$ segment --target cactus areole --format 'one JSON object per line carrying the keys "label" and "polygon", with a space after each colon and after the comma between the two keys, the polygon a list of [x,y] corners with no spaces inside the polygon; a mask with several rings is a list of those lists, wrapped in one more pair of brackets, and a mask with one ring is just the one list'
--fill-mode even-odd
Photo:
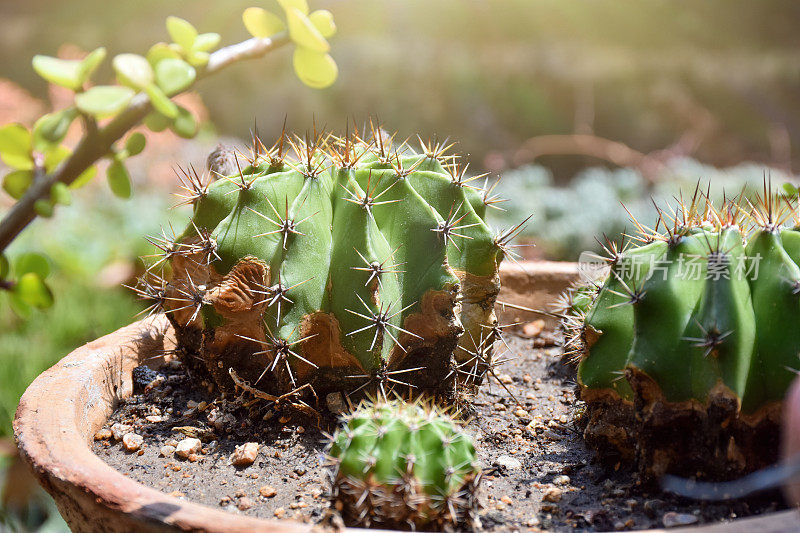
{"label": "cactus areole", "polygon": [[499,290],[498,268],[518,227],[495,235],[484,222],[486,209],[494,200],[472,185],[443,145],[423,146],[419,154],[404,144],[392,147],[391,138],[378,128],[367,141],[357,137],[317,136],[313,141],[284,137],[269,150],[256,139],[251,157],[217,153],[210,159],[219,179],[207,184],[188,174],[186,202],[194,205],[194,215],[181,236],[160,243],[172,270],[166,280],[152,274],[140,290],[160,301],[176,329],[182,358],[193,370],[208,373],[223,390],[233,387],[232,376],[270,394],[284,394],[310,383],[317,395],[334,391],[383,390],[397,386],[445,393],[476,386],[491,364],[491,348],[497,328],[493,307]]}
{"label": "cactus areole", "polygon": [[644,477],[655,478],[667,472],[721,478],[734,476],[765,466],[777,458],[781,401],[800,364],[800,231],[783,223],[791,212],[789,204],[779,201],[766,186],[756,208],[729,201],[717,210],[699,193],[689,205],[679,205],[674,216],[661,215],[659,226],[664,234],[641,227],[640,244],[624,247],[608,245],[610,273],[599,284],[588,307],[580,294],[572,303],[572,346],[580,356],[578,382],[587,407],[586,439],[607,458],[635,460]]}
{"label": "cactus areole", "polygon": [[392,402],[363,406],[354,413],[345,417],[345,424],[332,438],[329,454],[332,463],[333,503],[348,525],[426,530],[452,528],[462,526],[470,529],[476,519],[477,499],[475,495],[480,473],[476,463],[476,454],[471,439],[449,417],[418,405]]}

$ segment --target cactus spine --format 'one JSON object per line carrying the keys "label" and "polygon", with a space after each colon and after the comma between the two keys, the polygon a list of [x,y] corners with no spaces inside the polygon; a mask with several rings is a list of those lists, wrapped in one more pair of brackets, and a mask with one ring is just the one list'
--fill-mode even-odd
{"label": "cactus spine", "polygon": [[[497,235],[484,223],[486,208],[497,200],[473,187],[444,145],[423,145],[419,153],[404,143],[397,147],[382,130],[373,128],[371,137],[322,135],[309,139],[283,137],[269,150],[256,139],[248,161],[233,158],[237,171],[208,184],[187,173],[185,202],[194,205],[193,219],[179,237],[152,241],[163,250],[160,264],[170,263],[171,276],[150,276],[139,291],[164,307],[176,330],[187,365],[210,376],[223,389],[232,387],[231,375],[271,393],[285,393],[310,383],[317,392],[389,389],[398,386],[451,394],[458,383],[477,385],[491,364],[491,348],[497,330],[493,306],[499,290],[498,267],[519,227]],[[215,155],[214,161],[224,159],[229,170],[232,158]],[[290,146],[296,157],[285,155]]]}
{"label": "cactus spine", "polygon": [[470,438],[446,415],[419,405],[395,402],[364,405],[344,419],[344,426],[332,438],[329,453],[333,467],[333,501],[348,525],[422,529],[468,526],[475,518],[473,514],[477,507],[475,492],[479,479],[475,450]]}
{"label": "cactus spine", "polygon": [[766,185],[757,207],[747,208],[739,201],[728,201],[718,210],[699,192],[689,205],[679,205],[673,217],[662,213],[658,224],[665,232],[657,233],[641,226],[640,244],[625,248],[608,246],[610,272],[598,287],[585,314],[577,306],[568,309],[567,329],[577,334],[566,342],[579,354],[578,382],[588,409],[587,441],[607,456],[635,461],[643,475],[652,479],[667,472],[723,478],[735,476],[769,464],[776,458],[781,399],[799,367],[800,331],[796,326],[800,313],[800,230],[783,225],[790,211],[788,202],[779,202]]}

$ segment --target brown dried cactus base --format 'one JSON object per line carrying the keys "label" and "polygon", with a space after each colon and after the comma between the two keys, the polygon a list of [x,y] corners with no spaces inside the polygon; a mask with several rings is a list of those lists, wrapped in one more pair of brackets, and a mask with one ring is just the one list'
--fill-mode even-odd
{"label": "brown dried cactus base", "polygon": [[393,489],[383,485],[370,483],[341,476],[334,481],[331,501],[348,526],[402,530],[441,531],[475,530],[478,507],[478,500],[475,496],[480,476],[468,478],[460,491],[445,502],[435,501],[416,484],[410,481]]}
{"label": "brown dried cactus base", "polygon": [[771,405],[750,416],[742,415],[737,402],[727,393],[712,394],[707,406],[692,402],[670,403],[660,398],[647,400],[640,388],[635,401],[631,403],[623,400],[611,392],[604,394],[582,394],[587,403],[584,436],[588,445],[596,450],[600,459],[607,464],[622,462],[635,465],[643,481],[652,482],[667,474],[716,480],[733,479],[767,466],[778,460],[780,439],[780,405]]}

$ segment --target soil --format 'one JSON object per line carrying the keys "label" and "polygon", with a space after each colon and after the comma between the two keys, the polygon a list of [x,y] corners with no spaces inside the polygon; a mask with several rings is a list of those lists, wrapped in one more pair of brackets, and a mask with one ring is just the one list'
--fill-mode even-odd
{"label": "soil", "polygon": [[[474,435],[484,476],[479,490],[480,520],[484,529],[492,531],[543,529],[552,531],[636,529],[715,522],[777,510],[786,506],[777,492],[725,503],[701,503],[682,499],[639,484],[636,474],[622,465],[611,468],[602,466],[585,446],[579,429],[583,403],[575,399],[574,372],[562,364],[560,348],[553,345],[554,334],[543,332],[534,339],[508,336],[507,342],[515,357],[497,370],[497,380],[483,386],[474,405],[475,413],[466,427]],[[180,363],[172,362],[157,373],[143,367],[137,368],[135,394],[116,410],[106,427],[119,423],[130,425],[144,440],[139,451],[127,452],[122,441],[99,433],[94,444],[95,453],[116,469],[138,482],[189,500],[252,516],[318,522],[328,513],[328,485],[324,456],[324,432],[335,429],[335,417],[327,413],[319,420],[297,411],[273,412],[261,402],[214,399],[205,387],[193,385]],[[203,450],[188,460],[161,456],[161,447],[187,437],[199,437],[203,442]],[[259,451],[254,463],[246,468],[231,465],[231,456],[236,446],[249,441],[259,442]],[[220,418],[215,406],[227,409],[235,418]],[[523,404],[521,410],[499,381]],[[218,429],[209,424],[209,415],[217,420]],[[143,384],[151,383],[143,393]]]}

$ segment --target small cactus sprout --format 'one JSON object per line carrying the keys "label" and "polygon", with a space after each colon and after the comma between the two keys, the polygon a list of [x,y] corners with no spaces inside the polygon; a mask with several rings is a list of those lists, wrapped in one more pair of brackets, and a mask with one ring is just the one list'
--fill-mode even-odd
{"label": "small cactus sprout", "polygon": [[373,404],[365,403],[354,413],[344,417],[344,425],[331,439],[329,454],[333,468],[333,503],[347,524],[355,526],[429,530],[471,525],[476,518],[477,502],[475,494],[480,478],[473,441],[449,416],[416,403],[408,404],[392,401]]}
{"label": "small cactus sprout", "polygon": [[495,235],[485,223],[486,208],[498,200],[475,187],[444,144],[423,144],[419,152],[404,142],[396,145],[382,129],[373,127],[364,140],[357,134],[340,138],[327,134],[301,138],[284,135],[269,149],[255,136],[250,155],[214,153],[210,166],[215,181],[199,179],[194,171],[183,173],[181,202],[195,207],[190,224],[173,240],[165,234],[151,241],[160,250],[157,266],[169,265],[168,283],[139,287],[140,294],[157,294],[175,328],[185,363],[193,370],[210,376],[222,390],[234,387],[233,376],[269,394],[285,394],[309,384],[315,393],[370,391],[386,394],[393,386],[455,397],[473,390],[492,366],[492,350],[497,322],[493,308],[499,289],[499,265],[505,255],[515,255],[509,241],[519,232],[519,226]]}
{"label": "small cactus sprout", "polygon": [[670,215],[662,212],[654,231],[637,224],[641,234],[625,246],[609,246],[608,273],[592,291],[587,310],[585,299],[573,305],[575,293],[565,298],[566,330],[577,333],[567,340],[567,348],[579,356],[577,375],[582,398],[587,404],[586,440],[606,459],[634,461],[643,477],[652,479],[668,473],[726,479],[763,467],[777,458],[781,402],[800,365],[800,266],[800,229],[787,221],[795,210],[795,199],[779,198],[766,183],[754,206],[741,196],[716,208],[708,197],[697,191],[689,204],[679,204]]}

